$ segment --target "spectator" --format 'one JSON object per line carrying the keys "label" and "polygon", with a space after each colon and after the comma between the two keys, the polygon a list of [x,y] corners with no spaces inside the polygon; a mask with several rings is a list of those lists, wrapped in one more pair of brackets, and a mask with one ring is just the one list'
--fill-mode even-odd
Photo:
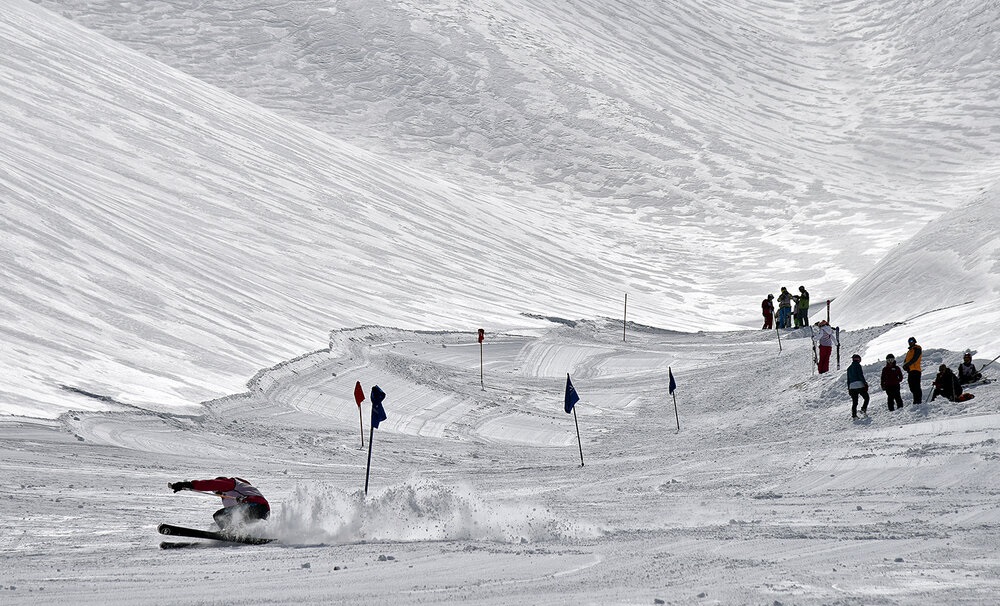
{"label": "spectator", "polygon": [[982,374],[976,368],[972,359],[972,353],[967,350],[963,357],[963,361],[958,367],[958,377],[959,383],[963,385],[976,382],[982,379]]}
{"label": "spectator", "polygon": [[921,374],[922,349],[917,343],[915,337],[910,337],[908,340],[909,347],[903,363],[903,369],[907,374],[907,378],[908,386],[913,396],[913,404],[918,405],[922,403],[922,389],[920,384]]}
{"label": "spectator", "polygon": [[829,371],[829,365],[834,342],[835,331],[826,320],[821,320],[815,325],[818,327],[819,359],[817,364],[817,368],[819,375]]}
{"label": "spectator", "polygon": [[939,394],[951,402],[959,401],[963,389],[958,378],[947,365],[943,364],[939,366],[939,371],[933,383],[933,392],[930,400],[933,401]]}
{"label": "spectator", "polygon": [[769,294],[766,299],[762,300],[761,304],[764,321],[762,329],[767,330],[773,328],[774,311],[773,294]]}
{"label": "spectator", "polygon": [[777,299],[779,304],[778,315],[778,328],[789,328],[792,302],[792,295],[788,291],[786,287],[781,287],[781,291]]}
{"label": "spectator", "polygon": [[881,372],[880,386],[887,395],[887,400],[888,410],[902,409],[903,405],[900,392],[902,383],[904,376],[901,369],[897,365],[893,354],[886,355],[886,363]]}
{"label": "spectator", "polygon": [[798,321],[797,326],[809,326],[808,314],[810,303],[810,296],[808,292],[803,286],[799,286],[799,290],[800,294],[796,306],[796,313]]}
{"label": "spectator", "polygon": [[848,388],[852,401],[852,418],[857,419],[858,405],[858,400],[859,396],[863,396],[863,403],[861,409],[861,413],[866,414],[868,404],[870,400],[868,392],[869,387],[864,375],[860,355],[854,354],[852,357],[852,363],[847,370],[847,380]]}

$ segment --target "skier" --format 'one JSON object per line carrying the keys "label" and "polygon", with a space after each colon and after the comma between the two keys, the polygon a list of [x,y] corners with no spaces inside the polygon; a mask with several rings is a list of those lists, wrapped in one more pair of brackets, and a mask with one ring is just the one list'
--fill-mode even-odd
{"label": "skier", "polygon": [[967,350],[963,357],[963,361],[958,367],[958,377],[960,384],[967,384],[976,382],[982,379],[982,374],[976,368],[972,360],[972,352]]}
{"label": "skier", "polygon": [[958,378],[947,365],[943,364],[939,366],[939,371],[933,383],[934,388],[931,399],[932,402],[939,394],[951,402],[961,401],[963,389]]}
{"label": "skier", "polygon": [[773,301],[774,297],[773,294],[769,294],[766,299],[762,300],[761,304],[764,321],[762,329],[764,330],[773,329],[774,304]]}
{"label": "skier", "polygon": [[781,291],[777,299],[779,304],[778,323],[777,328],[790,328],[790,321],[792,296],[788,291],[786,287],[781,287]]}
{"label": "skier", "polygon": [[269,518],[270,508],[267,501],[259,490],[251,485],[249,481],[236,477],[219,477],[209,480],[197,480],[168,483],[168,487],[176,493],[182,490],[188,490],[214,493],[222,499],[223,508],[214,513],[213,517],[220,530],[224,530],[231,526],[239,525],[245,521],[263,520]]}
{"label": "skier", "polygon": [[858,400],[859,394],[863,399],[863,403],[861,409],[861,414],[866,414],[868,404],[870,400],[868,392],[869,386],[864,376],[860,355],[854,354],[852,357],[852,363],[847,370],[847,380],[848,388],[852,401],[852,418],[857,419],[857,414]]}
{"label": "skier", "polygon": [[821,320],[816,324],[818,333],[819,353],[819,360],[817,366],[818,373],[822,374],[829,371],[829,366],[835,334],[834,330],[826,320]]}
{"label": "skier", "polygon": [[903,369],[907,374],[907,380],[909,388],[913,396],[913,404],[918,405],[922,403],[922,391],[920,383],[921,377],[921,369],[922,349],[913,336],[908,339],[909,348],[903,362]]}
{"label": "skier", "polygon": [[887,403],[889,411],[903,408],[903,404],[900,393],[901,385],[903,378],[903,373],[896,363],[894,355],[890,353],[886,357],[886,364],[881,371],[880,386],[886,394],[888,399]]}

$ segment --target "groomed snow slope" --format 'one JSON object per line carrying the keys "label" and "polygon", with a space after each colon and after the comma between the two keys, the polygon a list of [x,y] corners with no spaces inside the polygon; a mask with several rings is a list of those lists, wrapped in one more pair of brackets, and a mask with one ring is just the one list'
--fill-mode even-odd
{"label": "groomed snow slope", "polygon": [[[642,8],[627,4],[498,2],[433,5],[326,3],[44,3],[142,52],[131,51],[23,0],[4,10],[1,42],[4,223],[3,337],[4,411],[49,417],[67,408],[104,406],[61,389],[60,385],[127,403],[174,410],[236,390],[258,369],[320,347],[326,330],[369,323],[407,328],[475,330],[538,325],[522,316],[618,317],[627,291],[632,321],[682,330],[755,325],[758,300],[780,285],[807,284],[817,301],[835,297],[896,245],[993,182],[997,172],[997,59],[992,10],[972,2],[935,3],[918,12],[902,4],[761,3],[753,10],[724,4],[670,3]],[[866,309],[841,311],[865,326]]]}

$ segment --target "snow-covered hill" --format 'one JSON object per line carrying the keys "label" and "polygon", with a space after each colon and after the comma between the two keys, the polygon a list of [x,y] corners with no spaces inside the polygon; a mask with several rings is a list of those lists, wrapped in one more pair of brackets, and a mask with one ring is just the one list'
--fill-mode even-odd
{"label": "snow-covered hill", "polygon": [[[0,516],[0,594],[8,604],[332,604],[991,604],[996,597],[998,383],[975,386],[969,402],[928,401],[934,369],[970,347],[980,366],[1000,352],[1000,256],[995,226],[1000,216],[999,8],[984,2],[721,2],[266,0],[203,1],[7,0],[0,12]],[[256,530],[279,539],[272,545],[159,551],[156,522],[205,527],[216,504],[200,495],[170,493],[165,482],[220,474],[251,478],[273,504],[273,516]],[[814,375],[808,331],[759,331],[758,303],[766,293],[803,284],[813,293],[815,321],[829,298],[842,341],[833,373]],[[911,334],[925,347],[924,403],[889,413],[877,385],[885,353],[901,354]],[[867,417],[851,422],[843,372],[853,352],[861,354],[873,394]],[[385,389],[387,419],[375,432],[351,395],[356,382]],[[567,373],[581,395],[576,419],[561,408]],[[667,368],[678,378],[677,409],[667,391]],[[372,446],[371,492],[362,492],[368,458]]]}
{"label": "snow-covered hill", "polygon": [[[672,3],[642,8],[628,4],[497,2],[415,5],[380,3],[189,3],[41,2],[93,31],[19,0],[3,15],[3,186],[6,193],[4,315],[5,411],[37,415],[63,410],[61,384],[142,406],[177,406],[234,391],[255,370],[320,346],[327,329],[371,323],[416,328],[476,329],[533,325],[522,314],[618,318],[627,292],[633,321],[683,330],[755,325],[759,298],[781,285],[807,284],[817,301],[834,297],[929,221],[966,204],[995,178],[997,49],[987,27],[994,14],[960,2],[907,12],[895,6],[763,4],[751,13],[724,4]],[[843,310],[856,326],[870,325],[867,309]],[[974,280],[953,295],[967,299],[983,288]]]}

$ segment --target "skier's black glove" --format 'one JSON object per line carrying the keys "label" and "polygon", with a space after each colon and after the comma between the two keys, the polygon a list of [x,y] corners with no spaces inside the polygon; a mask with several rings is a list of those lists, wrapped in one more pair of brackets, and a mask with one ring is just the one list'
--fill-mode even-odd
{"label": "skier's black glove", "polygon": [[183,482],[168,483],[168,487],[172,489],[175,493],[182,490],[188,490],[192,489],[193,485],[190,481],[181,481]]}

